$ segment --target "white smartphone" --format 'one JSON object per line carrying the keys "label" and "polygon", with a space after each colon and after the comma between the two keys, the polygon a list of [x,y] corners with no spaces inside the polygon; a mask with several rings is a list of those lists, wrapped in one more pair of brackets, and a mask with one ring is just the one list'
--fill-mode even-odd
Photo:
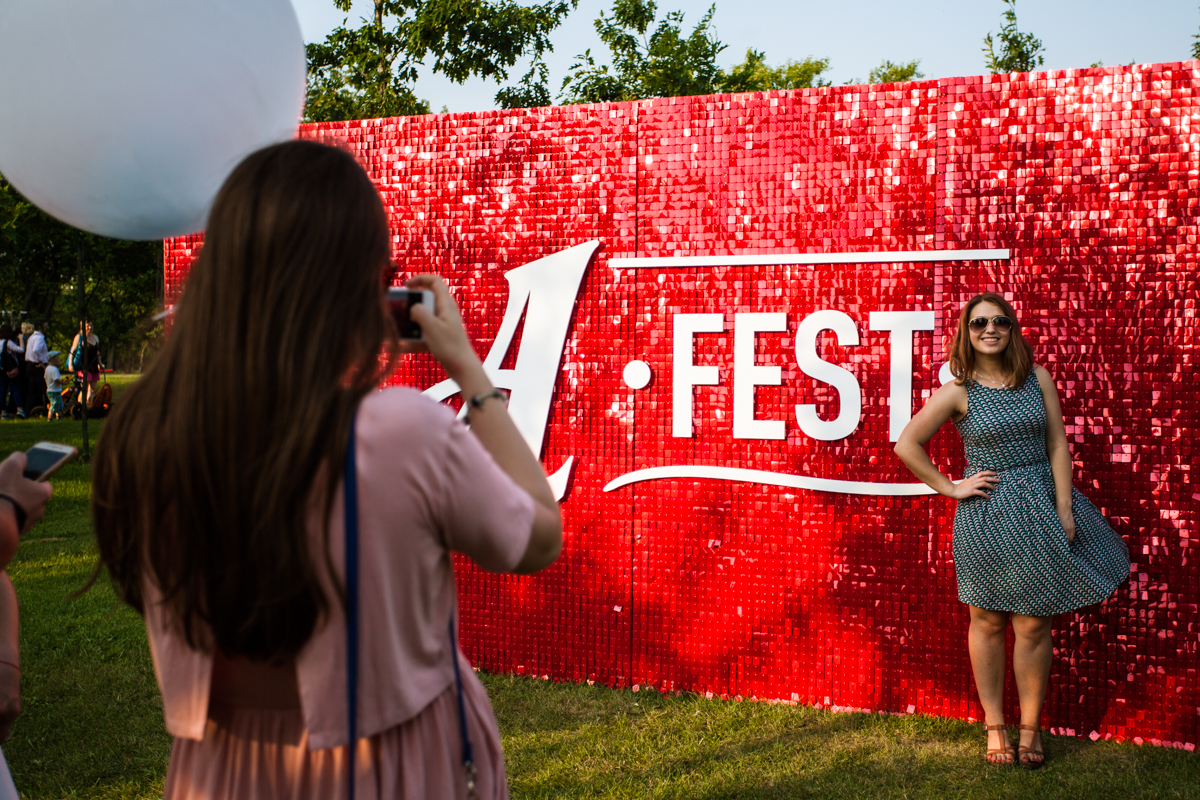
{"label": "white smartphone", "polygon": [[388,303],[397,328],[400,339],[418,340],[424,337],[419,325],[412,321],[410,312],[412,307],[419,304],[426,306],[431,313],[436,313],[434,293],[430,290],[414,290],[393,287],[388,289],[387,296]]}
{"label": "white smartphone", "polygon": [[77,455],[77,449],[72,446],[50,442],[39,442],[26,451],[27,465],[23,473],[25,478],[37,481],[44,481],[66,463]]}

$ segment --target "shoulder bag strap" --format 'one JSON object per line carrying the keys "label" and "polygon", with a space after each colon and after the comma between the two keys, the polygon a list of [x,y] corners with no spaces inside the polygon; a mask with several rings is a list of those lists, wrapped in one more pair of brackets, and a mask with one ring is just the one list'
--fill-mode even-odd
{"label": "shoulder bag strap", "polygon": [[357,688],[358,637],[358,520],[355,448],[355,418],[351,419],[344,471],[345,547],[344,574],[346,637],[347,652],[346,659],[348,733],[347,797],[351,800],[355,799]]}
{"label": "shoulder bag strap", "polygon": [[[347,657],[346,663],[347,687],[348,751],[349,751],[347,797],[351,800],[355,799],[355,754],[357,710],[358,612],[359,555],[358,550],[358,506],[355,449],[355,422],[352,417],[346,453],[343,484],[345,516],[345,606]],[[457,656],[458,649],[453,614],[448,623],[450,651],[455,676],[464,776],[469,798],[476,798],[476,770],[467,726],[462,678]]]}
{"label": "shoulder bag strap", "polygon": [[449,621],[450,652],[454,669],[458,703],[459,722],[462,746],[462,761],[468,798],[477,798],[476,781],[477,771],[473,761],[472,747],[469,736],[466,719],[462,680],[458,660],[458,645],[455,633],[453,612]]}

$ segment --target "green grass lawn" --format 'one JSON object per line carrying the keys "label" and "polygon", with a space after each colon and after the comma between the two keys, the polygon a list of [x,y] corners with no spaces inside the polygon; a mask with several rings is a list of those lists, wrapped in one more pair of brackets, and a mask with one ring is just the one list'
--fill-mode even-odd
{"label": "green grass lawn", "polygon": [[[827,712],[804,707],[714,700],[545,682],[522,677],[484,675],[502,731],[513,798],[1064,798],[1200,798],[1200,755],[1180,751],[1047,736],[1048,764],[1037,773],[983,764],[983,727],[952,720]],[[9,570],[20,598],[24,709],[4,750],[23,798],[150,798],[160,796],[169,747],[141,619],[116,601],[106,581],[75,601],[69,595],[86,581],[96,558],[87,513],[88,467],[74,463],[59,472],[46,519],[26,538]],[[0,421],[0,457],[44,439],[81,444],[80,422]],[[116,394],[129,381],[114,380]]]}

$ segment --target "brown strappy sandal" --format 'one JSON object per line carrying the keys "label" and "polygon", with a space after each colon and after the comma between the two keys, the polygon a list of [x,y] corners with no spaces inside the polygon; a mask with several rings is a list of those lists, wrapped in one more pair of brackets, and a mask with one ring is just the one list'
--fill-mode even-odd
{"label": "brown strappy sandal", "polygon": [[1034,731],[1033,742],[1028,746],[1023,745],[1019,746],[1017,759],[1023,768],[1029,770],[1035,770],[1042,767],[1045,759],[1043,743],[1039,725],[1019,725],[1019,730]]}
{"label": "brown strappy sandal", "polygon": [[[985,731],[990,735],[990,731],[1001,731],[1003,734],[1004,746],[996,748],[987,748],[985,755],[985,759],[988,763],[998,765],[1010,765],[1014,763],[1016,758],[1013,751],[1012,743],[1008,736],[1007,724],[1002,723],[995,725],[985,725]],[[1008,760],[1001,760],[1002,757]]]}

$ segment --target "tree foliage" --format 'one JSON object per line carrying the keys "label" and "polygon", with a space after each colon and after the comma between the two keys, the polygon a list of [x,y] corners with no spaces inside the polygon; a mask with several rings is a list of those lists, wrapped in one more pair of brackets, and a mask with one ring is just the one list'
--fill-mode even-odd
{"label": "tree foliage", "polygon": [[766,63],[764,52],[748,48],[744,61],[722,75],[720,91],[733,92],[761,91],[812,88],[818,86],[830,86],[830,82],[820,76],[830,69],[830,59],[807,57],[801,61],[790,60],[777,67],[772,67]]}
{"label": "tree foliage", "polygon": [[5,312],[46,320],[52,317],[61,297],[63,285],[73,276],[75,245],[79,237],[65,226],[46,215],[26,200],[4,179],[0,177],[0,304]]}
{"label": "tree foliage", "polygon": [[868,77],[868,82],[874,84],[897,83],[915,80],[925,77],[919,69],[920,61],[916,60],[902,63],[894,63],[889,60],[884,60],[879,66],[871,70]]}
{"label": "tree foliage", "polygon": [[[1008,7],[1003,14],[1004,22],[996,38],[989,32],[985,38],[983,50],[987,69],[993,74],[1031,71],[1043,65],[1043,42],[1030,33],[1022,33],[1017,29],[1016,0],[1003,0]],[[999,51],[995,50],[998,43]]]}
{"label": "tree foliage", "polygon": [[1191,50],[1191,57],[1194,59],[1200,59],[1200,34],[1195,34],[1193,37],[1193,42]]}
{"label": "tree foliage", "polygon": [[[356,28],[347,27],[348,17],[322,42],[307,45],[309,73],[305,120],[324,121],[429,113],[429,102],[417,98],[412,89],[420,66],[432,58],[432,70],[460,84],[472,76],[503,82],[508,79],[508,70],[523,58],[531,58],[534,65],[519,85],[502,90],[496,97],[499,103],[549,98],[541,56],[552,47],[549,36],[579,0],[552,0],[526,7],[512,0],[374,0],[374,15]],[[353,0],[333,0],[337,8],[348,13]]]}
{"label": "tree foliage", "polygon": [[612,53],[612,65],[597,65],[589,49],[579,56],[562,83],[559,100],[565,103],[583,103],[708,94],[721,91],[723,76],[715,57],[726,48],[717,38],[711,24],[715,4],[689,33],[684,30],[684,12],[674,10],[658,20],[657,4],[652,0],[614,0],[611,15],[601,13],[595,24],[599,36]]}
{"label": "tree foliage", "polygon": [[84,264],[84,312],[93,322],[102,342],[106,362],[109,352],[136,347],[152,326],[150,317],[160,309],[163,270],[161,242],[141,242],[118,240],[89,234],[55,220],[31,204],[0,175],[0,310],[12,320],[31,319],[41,325],[52,347],[64,350],[77,330],[79,315],[77,285],[79,254],[82,245]]}
{"label": "tree foliage", "polygon": [[779,66],[769,65],[763,52],[750,48],[743,61],[726,72],[717,65],[717,56],[727,48],[718,38],[712,24],[715,4],[690,31],[686,30],[684,12],[673,11],[659,19],[657,4],[652,0],[615,0],[610,14],[601,13],[595,24],[596,30],[612,55],[612,65],[598,64],[590,49],[579,55],[564,80],[558,98],[560,102],[577,103],[630,100],[658,97],[807,88],[831,85],[821,76],[830,69],[830,60],[808,57],[800,61],[790,60]]}
{"label": "tree foliage", "polygon": [[548,86],[549,74],[547,66],[542,59],[538,58],[533,60],[528,71],[516,85],[501,89],[495,96],[495,100],[501,108],[527,108],[547,106],[552,102]]}

